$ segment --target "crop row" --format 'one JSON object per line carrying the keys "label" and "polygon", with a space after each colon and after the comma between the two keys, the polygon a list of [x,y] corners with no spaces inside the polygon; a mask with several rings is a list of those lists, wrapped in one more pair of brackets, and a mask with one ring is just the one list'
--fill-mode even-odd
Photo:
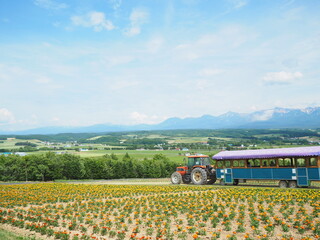
{"label": "crop row", "polygon": [[210,186],[128,186],[69,184],[53,184],[46,184],[0,186],[0,224],[6,224],[37,233],[44,238],[61,239],[203,239],[316,239],[320,237],[320,191],[312,189],[289,189],[259,188],[225,188]]}

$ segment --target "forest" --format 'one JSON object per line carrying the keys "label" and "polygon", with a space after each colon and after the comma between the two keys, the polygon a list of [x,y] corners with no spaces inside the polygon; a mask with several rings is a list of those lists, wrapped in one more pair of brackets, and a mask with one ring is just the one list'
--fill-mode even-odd
{"label": "forest", "polygon": [[116,155],[112,154],[97,158],[83,158],[70,154],[58,155],[51,152],[39,155],[30,155],[21,157],[16,155],[0,156],[0,181],[51,181],[59,179],[64,179],[68,180],[77,179],[109,179],[132,178],[156,178],[169,177],[176,168],[177,164],[171,161],[163,154],[155,154],[152,159],[135,160],[126,153],[120,160]]}

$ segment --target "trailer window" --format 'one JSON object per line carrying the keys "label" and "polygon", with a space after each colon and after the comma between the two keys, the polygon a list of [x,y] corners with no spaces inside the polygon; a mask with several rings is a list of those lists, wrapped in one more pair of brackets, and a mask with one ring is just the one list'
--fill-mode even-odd
{"label": "trailer window", "polygon": [[262,161],[262,167],[269,167],[270,166],[269,161],[270,160],[264,159]]}
{"label": "trailer window", "polygon": [[218,168],[222,168],[223,166],[223,161],[217,161],[217,166]]}
{"label": "trailer window", "polygon": [[239,167],[245,167],[245,160],[239,160]]}
{"label": "trailer window", "polygon": [[291,167],[293,166],[292,161],[290,158],[284,158],[286,159],[280,158],[278,159],[279,167]]}
{"label": "trailer window", "polygon": [[300,158],[296,160],[297,162],[297,167],[305,167],[306,165],[306,159],[302,158]]}
{"label": "trailer window", "polygon": [[225,167],[231,167],[231,162],[229,161],[225,161]]}
{"label": "trailer window", "polygon": [[317,159],[315,158],[310,158],[309,162],[309,166],[317,166]]}
{"label": "trailer window", "polygon": [[250,159],[248,160],[247,161],[247,167],[253,167],[254,163],[255,162],[251,159]]}
{"label": "trailer window", "polygon": [[244,167],[245,165],[245,161],[243,160],[233,160],[233,167]]}
{"label": "trailer window", "polygon": [[276,160],[274,159],[270,159],[269,162],[270,162],[270,166],[276,166]]}
{"label": "trailer window", "polygon": [[233,166],[234,167],[239,167],[239,161],[237,160],[233,160],[233,164],[232,162]]}
{"label": "trailer window", "polygon": [[247,166],[250,167],[260,167],[260,159],[249,159],[247,162]]}

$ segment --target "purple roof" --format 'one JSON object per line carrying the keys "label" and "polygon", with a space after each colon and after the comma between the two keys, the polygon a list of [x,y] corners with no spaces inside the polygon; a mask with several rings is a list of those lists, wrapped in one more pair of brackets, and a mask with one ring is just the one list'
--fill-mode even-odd
{"label": "purple roof", "polygon": [[316,146],[312,147],[308,147],[286,148],[268,149],[250,150],[228,151],[223,151],[216,154],[211,158],[218,160],[231,159],[241,159],[260,158],[264,158],[285,157],[289,157],[310,156],[320,156],[320,146]]}

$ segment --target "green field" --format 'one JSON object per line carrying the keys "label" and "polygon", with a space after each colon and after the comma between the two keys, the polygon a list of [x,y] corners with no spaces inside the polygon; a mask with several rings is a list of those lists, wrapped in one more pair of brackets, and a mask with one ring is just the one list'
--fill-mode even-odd
{"label": "green field", "polygon": [[[80,133],[76,134],[70,133],[51,135],[1,136],[0,145],[0,152],[25,152],[29,155],[34,154],[42,154],[49,151],[59,154],[69,153],[82,157],[100,157],[109,154],[114,154],[120,159],[127,153],[134,159],[139,160],[148,159],[152,159],[154,155],[160,153],[166,156],[171,160],[178,163],[182,163],[185,153],[199,153],[212,155],[222,150],[252,149],[259,148],[296,147],[315,145],[320,145],[320,135],[317,131],[308,129],[287,129],[283,130],[265,129],[226,129],[222,130],[178,130],[156,131],[121,132],[111,133]],[[35,147],[27,147],[15,145],[18,143],[28,143],[26,142],[38,145]],[[190,151],[178,151],[172,149],[183,149],[184,147]],[[89,151],[81,151],[86,148]]]}
{"label": "green field", "polygon": [[17,149],[21,147],[22,146],[16,146],[15,144],[19,142],[28,142],[33,143],[39,145],[43,145],[43,146],[45,145],[41,144],[41,141],[34,139],[26,140],[14,139],[10,139],[8,140],[1,140],[0,143],[0,149]]}
{"label": "green field", "polygon": [[[82,157],[101,157],[107,154],[109,155],[113,154],[115,155],[120,159],[122,159],[125,154],[127,153],[134,159],[138,160],[142,160],[146,158],[148,159],[152,159],[156,154],[162,154],[166,156],[172,161],[183,164],[185,156],[186,158],[185,154],[190,152],[199,153],[207,155],[212,155],[218,152],[218,150],[212,151],[201,151],[192,150],[187,152],[171,150],[164,150],[160,151],[156,150],[91,150],[82,152],[70,151],[68,149],[67,153],[73,154]],[[37,151],[39,152],[34,152],[28,154],[34,154],[36,155],[45,153],[47,151]]]}
{"label": "green field", "polygon": [[[188,153],[189,151],[187,152],[178,151],[170,150],[164,150],[160,151],[156,150],[92,150],[94,151],[80,152],[74,152],[74,154],[79,155],[82,157],[97,157],[102,156],[106,154],[114,154],[118,157],[121,158],[127,153],[132,157],[135,159],[139,160],[143,160],[144,158],[151,159],[152,159],[155,154],[162,154],[166,156],[171,160],[177,162],[182,162],[185,157],[184,154]],[[214,154],[218,152],[219,151],[214,151],[208,152],[202,151],[199,153],[206,154]],[[195,151],[196,150],[192,150],[190,151]]]}
{"label": "green field", "polygon": [[[155,154],[162,154],[166,156],[171,160],[180,163],[182,163],[186,153],[198,153],[212,155],[218,152],[218,150],[211,151],[200,149],[191,149],[188,151],[166,150],[142,150],[144,149],[130,150],[125,149],[122,147],[108,146],[101,144],[84,144],[79,147],[82,148],[88,148],[90,147],[96,150],[80,151],[73,150],[67,149],[69,150],[58,149],[64,147],[68,144],[64,143],[56,143],[52,146],[56,147],[56,149],[40,150],[32,152],[28,152],[28,155],[34,154],[37,155],[45,153],[49,151],[60,153],[67,153],[76,155],[82,157],[100,157],[109,154],[109,155],[113,154],[120,158],[121,158],[127,153],[133,158],[139,160],[148,159],[152,159]],[[33,143],[38,145],[38,148],[49,147],[42,142],[38,140],[29,140],[13,139],[8,140],[2,140],[0,143],[0,149],[16,150],[16,152],[21,146],[14,145],[19,142],[28,142]],[[192,143],[205,141],[205,138],[200,138],[196,137],[192,138],[183,138],[179,137],[175,139],[175,142],[188,142]],[[153,135],[149,137],[154,137],[158,138],[158,135]],[[104,150],[110,148],[113,150]],[[118,148],[119,150],[114,149]]]}

